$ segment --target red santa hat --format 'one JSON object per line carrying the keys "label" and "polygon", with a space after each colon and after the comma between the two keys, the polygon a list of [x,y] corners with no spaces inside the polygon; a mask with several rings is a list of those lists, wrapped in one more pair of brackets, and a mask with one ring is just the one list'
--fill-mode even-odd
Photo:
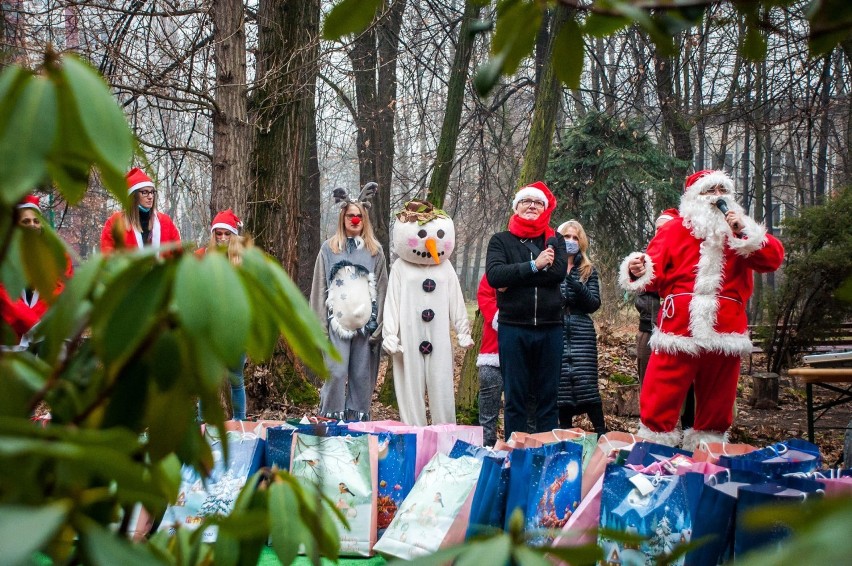
{"label": "red santa hat", "polygon": [[135,191],[146,187],[155,188],[154,184],[148,175],[139,168],[132,168],[126,175],[128,187],[128,194],[131,194]]}
{"label": "red santa hat", "polygon": [[27,195],[21,202],[16,205],[16,208],[20,209],[31,208],[41,212],[40,205],[40,200],[38,196],[32,195]]}
{"label": "red santa hat", "polygon": [[239,230],[242,226],[242,222],[240,220],[231,209],[227,209],[216,214],[211,223],[211,233],[217,229],[224,229],[238,235]]}
{"label": "red santa hat", "polygon": [[724,171],[716,170],[701,170],[687,177],[684,188],[684,193],[693,196],[699,195],[706,190],[710,189],[718,185],[724,188],[729,194],[734,192],[734,182]]}
{"label": "red santa hat", "polygon": [[546,194],[550,194],[549,190],[543,182],[537,181],[518,190],[512,202],[512,209],[515,210],[520,200],[527,198],[538,200],[544,203],[544,208],[548,209],[550,203]]}

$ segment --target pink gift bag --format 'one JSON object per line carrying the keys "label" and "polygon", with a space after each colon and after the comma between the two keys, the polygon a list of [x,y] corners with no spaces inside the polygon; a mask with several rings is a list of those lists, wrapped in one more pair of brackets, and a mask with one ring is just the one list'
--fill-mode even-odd
{"label": "pink gift bag", "polygon": [[720,442],[702,442],[693,454],[694,461],[704,461],[716,464],[721,456],[735,456],[749,453],[758,449],[750,444],[740,444]]}

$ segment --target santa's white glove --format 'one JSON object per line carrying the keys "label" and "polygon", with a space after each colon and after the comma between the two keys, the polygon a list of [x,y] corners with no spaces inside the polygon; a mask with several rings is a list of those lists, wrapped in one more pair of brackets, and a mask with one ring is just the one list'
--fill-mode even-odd
{"label": "santa's white glove", "polygon": [[392,336],[384,337],[382,344],[383,349],[389,354],[392,355],[403,352],[398,336]]}
{"label": "santa's white glove", "polygon": [[469,349],[474,346],[474,342],[472,338],[469,334],[462,334],[458,336],[458,340],[459,346],[465,349]]}

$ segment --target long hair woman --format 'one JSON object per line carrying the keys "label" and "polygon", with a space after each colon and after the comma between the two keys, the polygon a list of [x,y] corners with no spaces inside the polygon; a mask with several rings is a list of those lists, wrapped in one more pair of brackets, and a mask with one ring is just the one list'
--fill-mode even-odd
{"label": "long hair woman", "polygon": [[335,189],[335,199],[340,206],[335,233],[322,244],[315,263],[310,300],[312,308],[323,323],[330,340],[341,355],[342,361],[326,360],[331,376],[323,385],[320,394],[320,415],[351,420],[369,420],[372,394],[375,387],[380,356],[382,314],[388,279],[385,255],[382,247],[374,235],[368,211],[370,205],[369,200],[375,192],[375,183],[368,183],[357,198],[353,198],[342,189]]}
{"label": "long hair woman", "polygon": [[589,239],[583,227],[577,220],[570,220],[560,225],[557,231],[563,236],[569,263],[563,286],[565,300],[563,321],[564,341],[557,403],[559,408],[559,422],[561,428],[572,428],[575,415],[587,414],[596,432],[604,435],[606,428],[598,382],[596,331],[590,315],[600,308],[600,297],[598,275],[588,255]]}
{"label": "long hair woman", "polygon": [[180,243],[180,233],[169,216],[157,210],[157,190],[151,178],[138,168],[132,168],[126,176],[131,203],[127,210],[113,213],[106,222],[102,230],[101,239],[101,253],[107,253],[118,247],[131,248],[158,247],[170,242]]}

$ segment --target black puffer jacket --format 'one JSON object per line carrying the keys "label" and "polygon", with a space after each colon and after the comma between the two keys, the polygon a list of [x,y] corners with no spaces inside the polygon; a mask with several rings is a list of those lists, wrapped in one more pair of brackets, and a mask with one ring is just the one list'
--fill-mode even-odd
{"label": "black puffer jacket", "polygon": [[596,335],[595,327],[590,315],[601,307],[598,273],[593,269],[588,280],[584,284],[580,280],[577,266],[567,275],[563,284],[566,301],[564,320],[564,340],[558,398],[558,406],[574,406],[601,403],[601,399],[598,386],[598,369]]}

